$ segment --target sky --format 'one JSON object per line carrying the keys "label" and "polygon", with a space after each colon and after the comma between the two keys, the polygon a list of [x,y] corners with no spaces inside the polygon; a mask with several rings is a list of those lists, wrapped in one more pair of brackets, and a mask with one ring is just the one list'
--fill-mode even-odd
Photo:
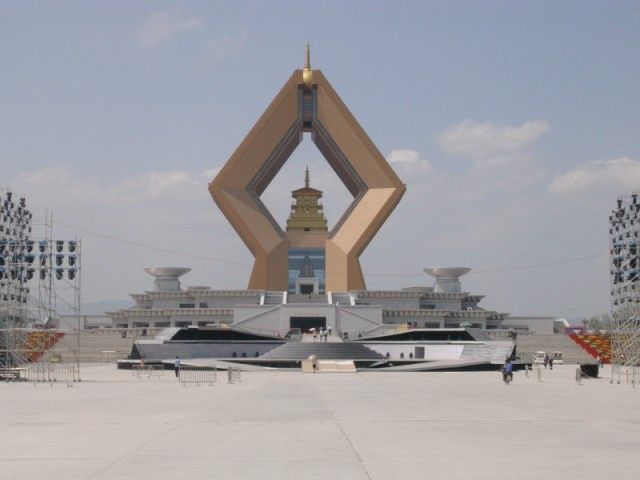
{"label": "sky", "polygon": [[[149,266],[190,266],[183,284],[245,289],[253,258],[208,195],[207,186],[291,74],[303,65],[305,41],[311,44],[311,66],[321,70],[408,188],[405,196],[360,259],[369,290],[433,284],[422,268],[429,266],[468,266],[474,270],[463,278],[463,290],[486,295],[481,307],[517,314],[546,314],[577,318],[609,310],[608,215],[618,197],[640,186],[640,48],[640,2],[499,2],[273,1],[195,2],[0,1],[0,185],[26,196],[38,224],[51,209],[57,237],[82,239],[82,281],[84,302],[116,301],[152,288],[152,280],[142,269]],[[310,166],[312,186],[324,190],[324,206],[331,226],[352,200],[309,138],[305,139],[263,195],[263,200],[283,226],[289,209],[290,191],[303,185],[305,166]]]}

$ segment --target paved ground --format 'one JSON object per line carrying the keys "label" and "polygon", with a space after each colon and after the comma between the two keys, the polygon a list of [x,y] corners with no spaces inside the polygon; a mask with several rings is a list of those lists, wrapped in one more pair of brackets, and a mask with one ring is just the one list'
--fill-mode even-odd
{"label": "paved ground", "polygon": [[107,366],[82,367],[83,383],[74,387],[22,384],[0,384],[0,478],[5,479],[390,479],[637,479],[640,475],[640,388],[609,383],[608,379],[591,380],[578,387],[573,380],[574,367],[566,365],[545,373],[542,384],[518,371],[513,385],[505,388],[496,372],[466,373],[417,373],[303,374],[295,372],[248,372],[240,383],[181,387],[169,371],[161,378],[137,380],[130,373]]}

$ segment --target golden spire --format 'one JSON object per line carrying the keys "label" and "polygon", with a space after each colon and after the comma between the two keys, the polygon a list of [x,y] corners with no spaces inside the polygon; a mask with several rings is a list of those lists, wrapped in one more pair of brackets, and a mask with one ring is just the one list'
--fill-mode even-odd
{"label": "golden spire", "polygon": [[312,78],[312,72],[310,62],[310,46],[308,42],[305,45],[305,65],[303,71],[303,80],[304,90],[308,92],[311,91],[313,79]]}
{"label": "golden spire", "polygon": [[305,173],[305,187],[308,188],[310,183],[310,178],[308,165],[307,165]]}
{"label": "golden spire", "polygon": [[307,70],[311,70],[310,61],[310,46],[309,42],[306,42],[305,47],[305,64],[304,69]]}

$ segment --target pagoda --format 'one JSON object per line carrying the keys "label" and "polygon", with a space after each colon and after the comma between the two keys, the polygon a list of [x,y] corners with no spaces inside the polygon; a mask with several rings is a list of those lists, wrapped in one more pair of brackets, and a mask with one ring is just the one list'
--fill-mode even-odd
{"label": "pagoda", "polygon": [[310,232],[315,231],[328,232],[327,221],[324,215],[323,207],[320,202],[323,192],[310,187],[310,176],[308,166],[305,172],[305,186],[292,191],[292,197],[296,200],[291,206],[291,212],[287,222],[286,231],[299,231]]}

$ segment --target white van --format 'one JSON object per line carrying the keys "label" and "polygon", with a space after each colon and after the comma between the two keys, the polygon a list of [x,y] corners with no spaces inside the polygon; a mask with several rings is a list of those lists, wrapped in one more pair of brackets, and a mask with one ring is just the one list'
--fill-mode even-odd
{"label": "white van", "polygon": [[533,354],[532,358],[533,364],[544,364],[544,362],[546,354],[544,351],[538,351]]}
{"label": "white van", "polygon": [[554,351],[551,357],[553,360],[554,364],[563,364],[563,356],[562,352],[558,351]]}

